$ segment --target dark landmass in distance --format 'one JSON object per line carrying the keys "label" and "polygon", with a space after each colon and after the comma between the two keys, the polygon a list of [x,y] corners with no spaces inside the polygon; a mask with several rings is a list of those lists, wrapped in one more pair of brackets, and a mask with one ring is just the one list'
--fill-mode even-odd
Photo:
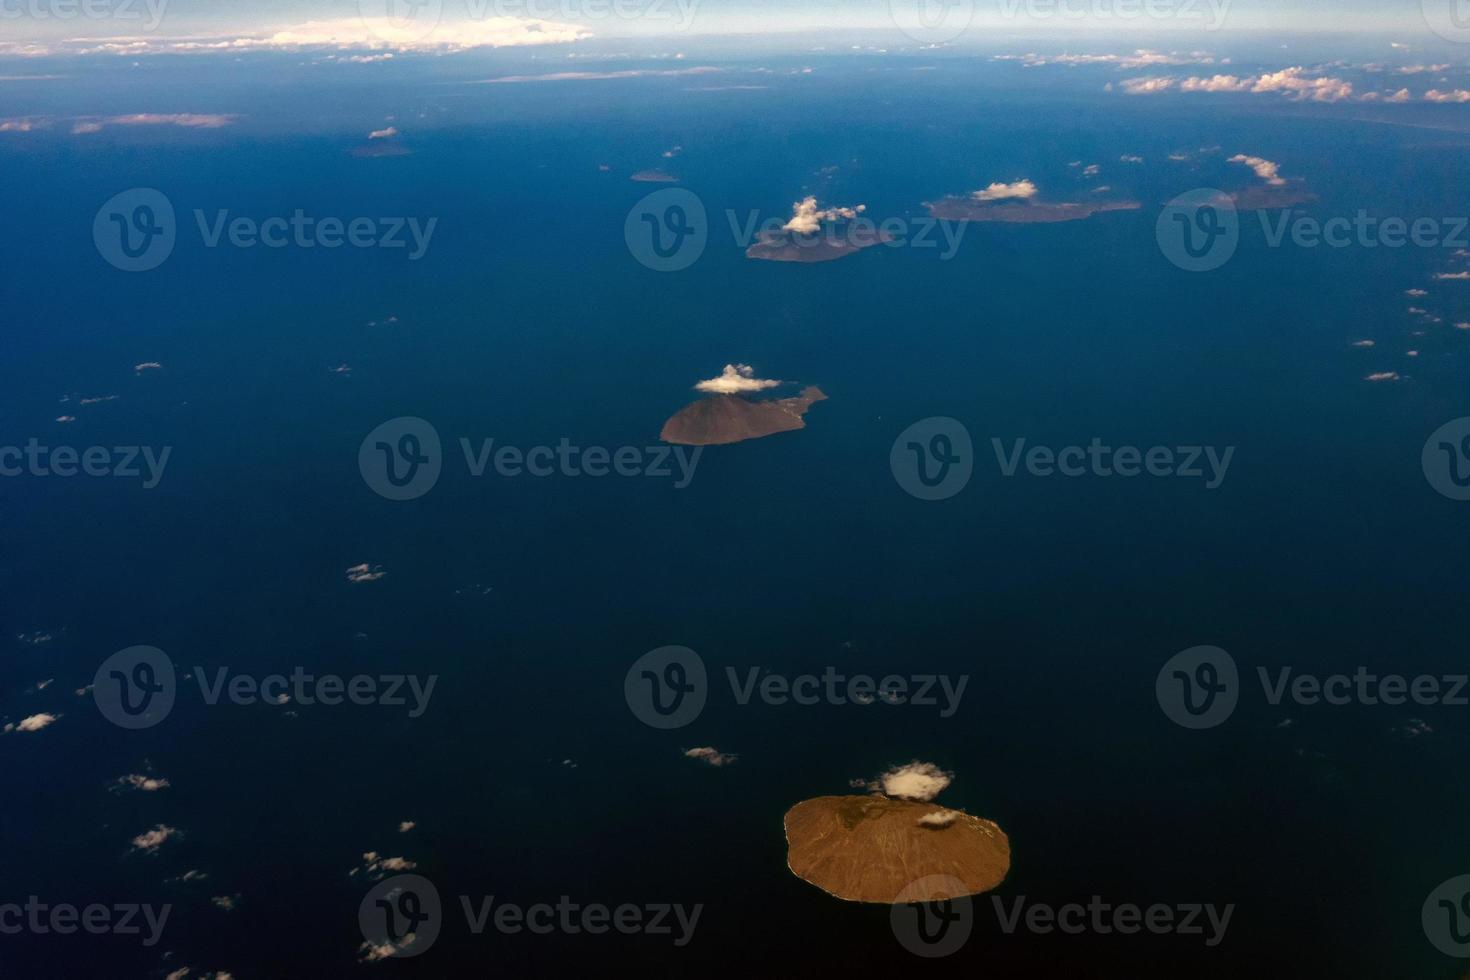
{"label": "dark landmass in distance", "polygon": [[678,182],[680,178],[660,169],[655,168],[636,172],[629,176],[631,180],[639,182],[672,183]]}
{"label": "dark landmass in distance", "polygon": [[758,241],[747,248],[746,257],[752,259],[783,262],[824,262],[839,259],[893,239],[892,235],[867,224],[856,224],[845,228],[826,228],[814,235],[802,235],[791,232],[766,232],[761,234]]}
{"label": "dark landmass in distance", "polygon": [[1065,202],[1004,201],[1000,202],[978,201],[969,197],[955,196],[924,204],[931,216],[939,219],[972,222],[1023,223],[1053,223],[1082,220],[1099,213],[1141,209],[1140,202],[1128,200]]}

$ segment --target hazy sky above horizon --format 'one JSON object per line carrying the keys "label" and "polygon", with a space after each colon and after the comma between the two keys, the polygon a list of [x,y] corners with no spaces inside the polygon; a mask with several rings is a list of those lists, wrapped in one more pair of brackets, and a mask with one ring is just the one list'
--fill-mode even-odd
{"label": "hazy sky above horizon", "polygon": [[963,21],[964,34],[943,41],[974,42],[1001,30],[1065,36],[1085,29],[1143,36],[1166,31],[1207,35],[1220,31],[1274,31],[1288,33],[1355,31],[1416,36],[1426,32],[1424,7],[1466,6],[1461,18],[1470,24],[1470,0],[228,0],[0,0],[0,42],[34,39],[206,36],[265,36],[308,28],[308,36],[341,30],[393,12],[409,32],[432,21],[441,32],[463,25],[480,34],[495,36],[534,20],[552,24],[551,39],[561,39],[556,29],[579,28],[584,37],[666,36],[672,39],[701,34],[772,34],[840,28],[900,32],[895,26],[917,24],[919,34]]}

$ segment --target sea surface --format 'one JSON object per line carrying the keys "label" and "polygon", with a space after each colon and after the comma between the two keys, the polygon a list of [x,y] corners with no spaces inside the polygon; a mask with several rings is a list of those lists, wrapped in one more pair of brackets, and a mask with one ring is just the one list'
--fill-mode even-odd
{"label": "sea surface", "polygon": [[[0,88],[0,114],[238,113],[227,128],[1,134],[0,443],[172,447],[164,479],[0,479],[0,717],[61,713],[45,732],[0,735],[0,899],[171,903],[174,912],[157,947],[120,936],[0,939],[0,976],[160,977],[184,965],[247,977],[587,975],[621,959],[650,976],[926,968],[893,939],[886,909],[838,903],[788,872],[780,817],[789,806],[918,758],[956,774],[940,801],[998,822],[1014,850],[1001,901],[1235,904],[1227,937],[1211,948],[1199,936],[1007,934],[982,895],[972,940],[943,967],[979,976],[1446,977],[1457,970],[1424,939],[1419,907],[1436,884],[1469,868],[1466,707],[1270,705],[1255,671],[1463,673],[1466,506],[1432,491],[1419,463],[1427,434],[1467,410],[1470,286],[1431,279],[1454,264],[1453,249],[1273,248],[1249,211],[1235,258],[1205,276],[1182,271],[1160,254],[1155,227],[1162,202],[1197,187],[1245,187],[1236,152],[1274,160],[1317,195],[1310,214],[1452,215],[1466,212],[1467,135],[1431,120],[1293,103],[1130,101],[1097,88],[1053,85],[1004,62],[792,55],[744,61],[715,52],[724,74],[480,85],[479,79],[565,68],[509,55],[324,74],[281,55],[238,66],[112,62],[88,79]],[[655,447],[662,423],[728,362],[827,392],[802,431],[701,452],[692,478],[471,475],[459,443]],[[785,219],[801,196],[912,221],[929,201],[1021,177],[1080,200],[1100,181],[1143,206],[1066,224],[964,226],[958,248],[880,247],[822,265],[747,261],[726,215]],[[181,672],[436,675],[430,707],[416,719],[400,706],[208,705],[188,679],[167,722],[138,732],[109,725],[83,690],[107,655],[140,643],[163,649]],[[457,895],[517,901],[702,904],[692,943],[648,935],[471,935]],[[364,852],[411,859],[453,911],[431,952],[399,962],[357,965]],[[206,247],[193,213],[436,218],[427,250]],[[1111,445],[1235,447],[1225,479],[1003,476],[991,444],[1086,445],[1094,436]],[[968,677],[957,712],[912,705],[739,705],[725,677],[755,667],[784,676],[826,672]],[[1189,732],[1159,710],[1154,678],[1171,655],[1200,644],[1229,650],[1248,683],[1228,725]],[[711,672],[709,704],[690,726],[664,732],[641,724],[623,697],[624,674],[644,652],[673,643],[695,649]],[[178,213],[178,244],[157,270],[126,274],[100,257],[91,229],[103,201],[134,187],[161,190]],[[415,501],[388,501],[363,480],[358,449],[375,426],[406,415],[430,422],[445,447],[438,485]],[[906,493],[889,466],[893,440],[912,423],[958,419],[974,439],[974,476],[957,496],[926,502]],[[709,245],[687,270],[644,267],[625,243],[625,219],[643,196],[668,186],[691,190],[707,209]],[[1404,291],[1418,286],[1446,321],[1419,337]],[[132,837],[160,823],[181,832],[153,854],[130,852]],[[118,777],[147,770],[171,781],[163,792],[118,792]],[[739,754],[722,768],[683,757],[697,745]],[[365,134],[392,124],[402,153],[386,156]],[[629,181],[653,166],[678,175],[677,185]],[[385,574],[349,583],[360,562]],[[1090,183],[1070,161],[1102,165]]]}

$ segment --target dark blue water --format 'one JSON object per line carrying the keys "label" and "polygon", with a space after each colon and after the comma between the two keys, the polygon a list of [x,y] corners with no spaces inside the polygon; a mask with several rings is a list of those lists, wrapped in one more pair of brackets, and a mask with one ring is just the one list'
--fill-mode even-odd
{"label": "dark blue water", "polygon": [[[420,959],[370,967],[407,975],[573,975],[630,962],[649,975],[913,966],[879,910],[835,902],[786,871],[780,815],[792,804],[917,757],[958,774],[942,801],[997,820],[1015,848],[1004,898],[1236,903],[1229,937],[1211,950],[1196,937],[1004,935],[989,914],[947,969],[1007,976],[1454,976],[1455,965],[1424,941],[1418,910],[1429,889],[1466,869],[1465,708],[1272,708],[1257,694],[1220,730],[1184,732],[1160,713],[1152,683],[1166,658],[1197,643],[1229,649],[1243,669],[1462,671],[1463,508],[1428,488],[1418,458],[1427,433],[1465,411],[1470,288],[1433,287],[1446,323],[1415,339],[1403,294],[1452,261],[1443,250],[1269,249],[1251,215],[1236,259],[1211,275],[1187,275],[1163,260],[1153,238],[1159,205],[1178,192],[1249,176],[1222,159],[1238,151],[1277,160],[1319,194],[1314,213],[1463,213],[1463,141],[1308,106],[1148,104],[1048,90],[979,64],[917,74],[846,63],[749,91],[691,92],[689,78],[470,87],[423,68],[381,83],[308,84],[284,64],[271,85],[186,63],[135,86],[4,94],[3,113],[236,112],[226,130],[4,135],[1,443],[172,446],[165,480],[0,480],[1,715],[62,714],[45,732],[4,735],[3,898],[173,903],[165,941],[151,950],[122,938],[3,937],[5,976],[161,976],[184,965],[247,977],[345,976],[354,971],[362,851],[409,856],[444,895],[705,904],[695,941],[682,950],[654,936],[470,936],[460,920]],[[1025,175],[1060,191],[1079,186],[1071,159],[1102,162],[1107,183],[1145,206],[1058,226],[970,225],[954,258],[896,247],[817,266],[748,262],[730,237],[724,210],[784,217],[801,194],[916,218],[923,202]],[[729,360],[825,389],[803,432],[706,451],[688,488],[649,478],[471,478],[458,458],[458,437],[515,444],[655,445],[661,423]],[[712,704],[689,729],[662,733],[639,724],[622,699],[623,674],[641,653],[667,643],[694,647],[712,668],[968,674],[961,710]],[[191,685],[165,725],[124,733],[74,693],[115,649],[160,646],[181,668],[439,675],[431,709],[415,720],[390,707],[206,706]],[[989,439],[1083,445],[1094,436],[1116,444],[1236,446],[1227,480],[1213,492],[1187,480],[1001,478]],[[419,262],[391,250],[205,249],[193,224],[193,208],[242,215],[436,216],[432,245]],[[623,218],[651,186],[626,175],[661,164],[677,172],[716,218],[709,249],[685,272],[661,275],[637,264],[623,243]],[[103,200],[135,185],[163,190],[181,214],[180,245],[159,270],[129,276],[98,258],[90,225]],[[903,493],[888,470],[889,445],[914,420],[943,414],[965,422],[981,456],[971,485],[952,500],[926,504]],[[430,419],[451,451],[442,479],[425,498],[393,504],[363,484],[357,448],[371,428],[405,414]],[[391,114],[409,155],[352,155]],[[109,784],[148,765],[173,783],[165,792],[118,794]],[[161,822],[184,832],[153,856],[127,853],[131,837]],[[708,769],[680,756],[697,744],[740,753],[738,765]],[[362,561],[384,567],[382,581],[349,585],[343,570]],[[1414,716],[1435,730],[1412,740],[1392,732]],[[1207,146],[1224,150],[1171,164],[1166,154]],[[209,872],[202,886],[167,882],[191,868]],[[1375,369],[1406,374],[1397,385],[1363,381]],[[56,637],[39,646],[8,639],[36,629]],[[119,397],[79,408],[64,395]],[[233,913],[208,899],[239,893]]]}

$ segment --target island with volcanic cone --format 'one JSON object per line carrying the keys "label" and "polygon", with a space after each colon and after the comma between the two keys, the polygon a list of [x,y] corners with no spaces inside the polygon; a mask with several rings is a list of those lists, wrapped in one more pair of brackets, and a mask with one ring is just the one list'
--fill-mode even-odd
{"label": "island with volcanic cone", "polygon": [[870,785],[870,795],[821,796],[798,803],[785,813],[784,823],[788,849],[788,867],[796,876],[839,899],[856,902],[890,904],[960,898],[992,890],[1004,880],[1010,868],[1010,844],[1007,836],[995,822],[930,802],[953,776],[928,763],[915,762],[890,770]]}
{"label": "island with volcanic cone", "polygon": [[828,397],[817,386],[806,386],[798,395],[790,397],[755,399],[747,396],[786,384],[782,381],[757,378],[754,369],[745,364],[727,364],[719,377],[699,382],[693,388],[708,395],[683,407],[665,422],[659,438],[666,442],[684,445],[717,445],[734,443],[805,428],[804,416],[811,405]]}

